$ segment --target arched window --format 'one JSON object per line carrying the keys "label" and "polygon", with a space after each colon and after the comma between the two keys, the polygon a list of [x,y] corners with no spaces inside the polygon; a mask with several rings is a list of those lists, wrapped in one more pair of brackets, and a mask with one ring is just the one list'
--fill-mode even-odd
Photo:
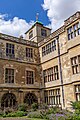
{"label": "arched window", "polygon": [[30,105],[34,103],[37,103],[38,101],[36,96],[34,95],[36,94],[31,93],[27,93],[29,94],[26,94],[24,101],[24,103],[28,103],[26,104]]}
{"label": "arched window", "polygon": [[5,94],[4,94],[1,100],[1,106],[2,108],[7,107],[15,107],[17,103],[16,98],[16,96],[12,93],[7,93]]}

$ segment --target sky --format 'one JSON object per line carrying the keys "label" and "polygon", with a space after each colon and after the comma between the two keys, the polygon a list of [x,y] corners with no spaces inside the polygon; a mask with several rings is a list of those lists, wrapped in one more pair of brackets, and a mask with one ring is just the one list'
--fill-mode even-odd
{"label": "sky", "polygon": [[46,26],[50,27],[52,30],[52,32],[59,28],[59,27],[63,25],[65,19],[66,19],[73,14],[78,11],[80,11],[80,0],[0,0],[0,33],[2,33],[18,37],[21,35],[25,35],[23,34],[35,23],[36,19],[36,14],[38,13],[39,15],[38,20],[44,24]]}

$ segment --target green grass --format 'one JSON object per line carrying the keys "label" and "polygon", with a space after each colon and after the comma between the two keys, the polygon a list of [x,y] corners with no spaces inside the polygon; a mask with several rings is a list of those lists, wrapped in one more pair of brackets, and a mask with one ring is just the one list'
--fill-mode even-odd
{"label": "green grass", "polygon": [[[26,120],[28,119],[29,120],[45,120],[47,119],[43,119],[33,118],[21,117],[20,118],[20,119],[21,120],[21,118],[26,118]],[[8,119],[9,118],[9,120],[10,120],[10,118],[13,118],[15,120],[15,118],[18,118],[19,120],[19,117],[6,117],[4,117]],[[0,118],[4,120],[4,118],[2,117]]]}
{"label": "green grass", "polygon": [[29,118],[24,116],[24,117],[21,118],[28,118],[30,120],[47,120],[45,119],[34,118]]}
{"label": "green grass", "polygon": [[30,120],[45,120],[47,119],[42,119],[34,118],[30,118]]}

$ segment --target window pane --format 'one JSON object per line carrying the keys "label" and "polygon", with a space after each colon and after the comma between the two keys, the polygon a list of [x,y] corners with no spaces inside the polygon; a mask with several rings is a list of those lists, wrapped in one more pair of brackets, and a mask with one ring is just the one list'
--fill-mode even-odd
{"label": "window pane", "polygon": [[26,71],[26,83],[29,84],[34,84],[34,80],[33,71]]}
{"label": "window pane", "polygon": [[47,35],[47,31],[45,29],[41,29],[41,36],[42,36],[46,37]]}
{"label": "window pane", "polygon": [[6,68],[5,71],[5,83],[14,83],[14,69]]}
{"label": "window pane", "polygon": [[31,48],[26,48],[26,57],[33,58],[33,49]]}
{"label": "window pane", "polygon": [[[45,100],[46,103],[50,105],[56,105],[54,104],[59,105],[60,103],[60,89],[56,89],[47,91],[44,92]],[[47,98],[47,102],[46,102],[46,98]],[[49,94],[48,95],[48,93],[49,93]],[[54,95],[54,93],[55,93],[55,94]]]}
{"label": "window pane", "polygon": [[72,39],[78,35],[80,35],[80,32],[79,23],[77,23],[71,27],[67,29],[68,39],[68,40]]}
{"label": "window pane", "polygon": [[13,55],[14,57],[14,45],[12,44],[6,43],[6,56],[12,57]]}
{"label": "window pane", "polygon": [[29,38],[30,40],[33,36],[33,31],[30,31],[29,34]]}
{"label": "window pane", "polygon": [[52,67],[48,69],[43,71],[44,83],[47,82],[48,82],[59,79],[58,66],[53,66],[55,67]]}

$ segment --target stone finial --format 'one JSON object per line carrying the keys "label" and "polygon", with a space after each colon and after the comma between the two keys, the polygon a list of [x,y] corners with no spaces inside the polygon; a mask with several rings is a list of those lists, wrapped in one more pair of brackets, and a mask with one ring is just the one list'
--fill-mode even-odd
{"label": "stone finial", "polygon": [[36,21],[38,21],[39,15],[39,13],[36,13]]}

